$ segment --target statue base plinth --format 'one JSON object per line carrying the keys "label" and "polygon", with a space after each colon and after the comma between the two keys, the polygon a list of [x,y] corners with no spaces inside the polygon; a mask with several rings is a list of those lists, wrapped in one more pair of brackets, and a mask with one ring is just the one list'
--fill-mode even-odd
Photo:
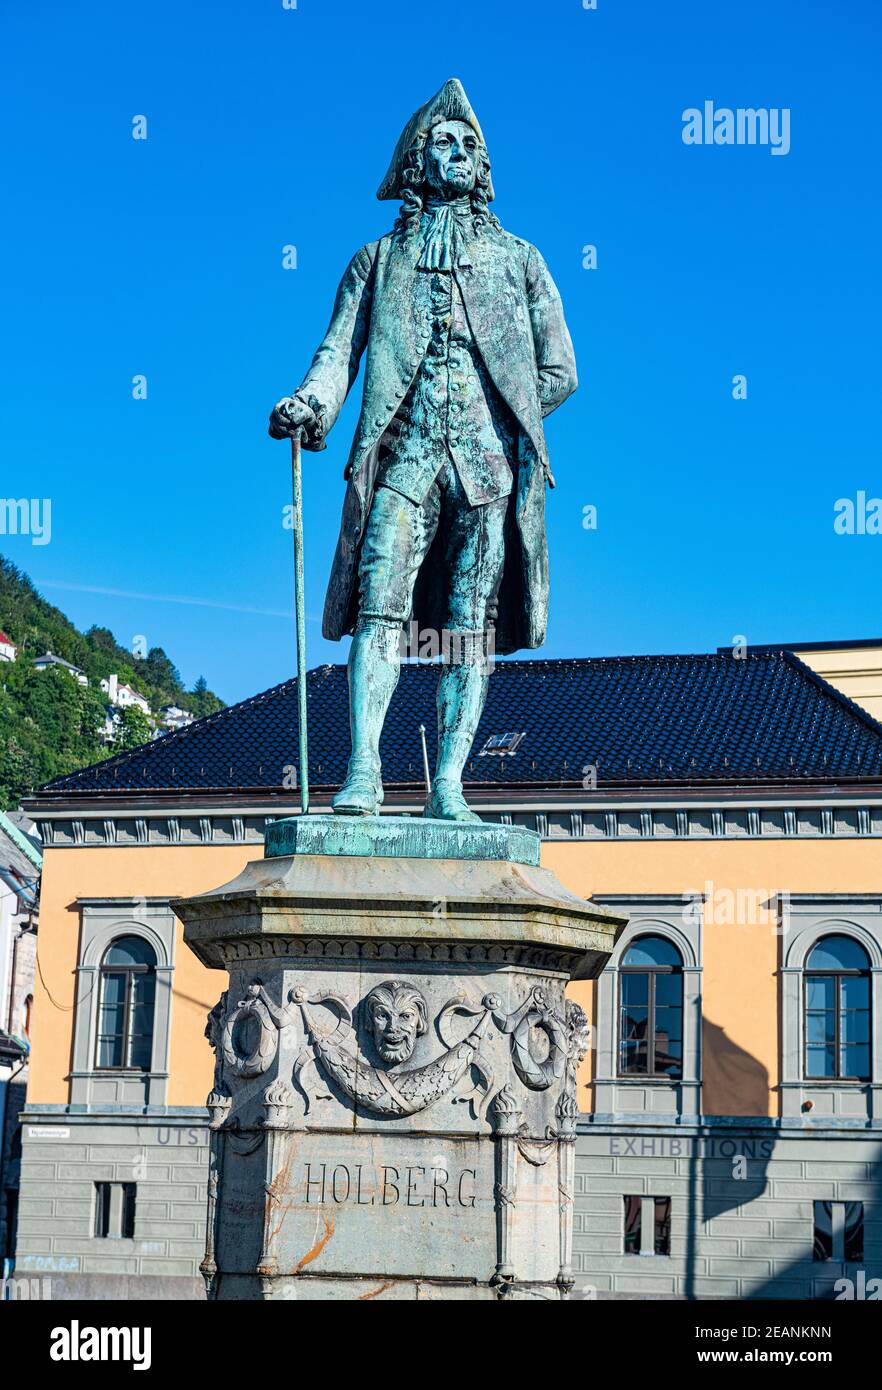
{"label": "statue base plinth", "polygon": [[[562,1298],[570,1290],[578,1063],[589,1045],[585,1016],[564,994],[568,981],[600,973],[623,919],[571,894],[550,872],[528,862],[474,856],[478,836],[512,835],[509,828],[414,820],[315,816],[280,823],[275,855],[252,863],[229,885],[173,906],[185,925],[185,940],[207,966],[228,969],[231,985],[210,1017],[209,1033],[216,1057],[215,1086],[208,1100],[212,1137],[207,1248],[203,1269],[211,1297],[223,1300]],[[460,855],[417,857],[401,853],[440,834]],[[278,854],[290,834],[295,852]]]}
{"label": "statue base plinth", "polygon": [[476,823],[393,815],[363,816],[315,814],[288,817],[268,824],[265,835],[265,858],[307,854],[429,859],[502,860],[536,866],[540,861],[540,838],[538,833],[524,827],[487,823]]}

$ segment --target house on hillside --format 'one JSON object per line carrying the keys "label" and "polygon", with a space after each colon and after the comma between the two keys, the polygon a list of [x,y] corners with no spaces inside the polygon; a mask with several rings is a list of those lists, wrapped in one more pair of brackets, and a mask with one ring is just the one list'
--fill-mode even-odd
{"label": "house on hillside", "polygon": [[50,652],[33,659],[33,665],[36,670],[42,671],[55,666],[66,670],[81,686],[88,686],[89,682],[87,675],[79,668]]}
{"label": "house on hillside", "polygon": [[118,727],[120,723],[120,718],[119,714],[110,704],[104,706],[105,717],[104,722],[98,732],[102,742],[106,745],[112,744],[116,739]]}
{"label": "house on hillside", "polygon": [[138,707],[147,715],[151,715],[151,707],[147,699],[126,682],[119,682],[118,674],[112,674],[107,678],[101,680],[100,685],[102,692],[106,694],[111,705],[119,708]]}
{"label": "house on hillside", "polygon": [[16,659],[17,648],[8,635],[0,628],[0,661],[14,662]]}
{"label": "house on hillside", "polygon": [[159,722],[166,729],[171,731],[186,727],[194,722],[193,714],[175,704],[170,704],[162,707],[159,716]]}

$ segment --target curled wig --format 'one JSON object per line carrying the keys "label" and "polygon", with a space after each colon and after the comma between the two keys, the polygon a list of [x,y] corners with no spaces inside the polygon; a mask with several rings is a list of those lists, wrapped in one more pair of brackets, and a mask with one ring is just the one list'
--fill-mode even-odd
{"label": "curled wig", "polygon": [[[413,235],[419,229],[424,208],[427,185],[425,151],[428,132],[421,132],[409,148],[405,156],[402,174],[403,189],[401,209],[393,230],[402,237]],[[479,148],[476,182],[470,196],[473,226],[476,235],[481,235],[488,227],[497,230],[502,229],[499,220],[489,209],[488,196],[490,185],[490,161],[486,147],[481,141]]]}

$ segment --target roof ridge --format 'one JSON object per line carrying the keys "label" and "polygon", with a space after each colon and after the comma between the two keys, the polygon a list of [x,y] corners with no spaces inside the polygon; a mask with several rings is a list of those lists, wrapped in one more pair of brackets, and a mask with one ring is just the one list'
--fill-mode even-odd
{"label": "roof ridge", "polygon": [[788,663],[799,669],[800,673],[806,675],[824,694],[833,699],[861,722],[865,724],[875,733],[882,735],[882,723],[855,701],[831,684],[804,662],[792,650],[782,648],[782,655]]}
{"label": "roof ridge", "polygon": [[[572,781],[585,761],[606,765],[608,781],[624,783],[657,769],[662,782],[802,780],[809,776],[827,781],[882,779],[882,724],[828,683],[786,648],[763,650],[601,657],[547,657],[500,661],[470,765],[474,784],[561,784]],[[140,791],[278,789],[280,771],[296,761],[297,677],[292,677],[143,745],[60,777],[35,793],[55,802],[80,793],[136,794]],[[348,751],[345,664],[324,662],[306,673],[310,703],[311,762],[317,785],[338,785]],[[433,706],[439,664],[407,662],[384,734],[389,783],[404,786],[419,777],[414,728]],[[487,735],[514,727],[531,731],[514,761],[481,760]]]}
{"label": "roof ridge", "polygon": [[[632,663],[688,661],[716,662],[731,657],[732,647],[727,647],[721,650],[697,652],[653,652],[599,656],[589,656],[516,658],[501,656],[496,659],[496,669],[512,666],[521,666],[528,669],[545,665],[552,666],[562,666],[566,665],[583,666],[607,662]],[[785,649],[781,648],[759,650],[748,648],[745,657],[738,660],[775,658],[783,654]],[[431,665],[436,662],[409,663]]]}

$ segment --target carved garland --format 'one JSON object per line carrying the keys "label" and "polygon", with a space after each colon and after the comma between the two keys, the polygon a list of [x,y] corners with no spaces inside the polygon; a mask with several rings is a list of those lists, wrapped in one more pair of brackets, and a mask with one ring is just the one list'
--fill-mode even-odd
{"label": "carved garland", "polygon": [[[438,1014],[434,1027],[444,1049],[432,1062],[409,1069],[399,1064],[409,1058],[415,1038],[427,1028],[427,1004],[417,988],[394,980],[375,986],[364,1001],[374,1029],[376,1050],[387,1065],[374,1065],[363,1056],[356,1037],[353,1008],[344,997],[328,992],[310,995],[305,985],[291,990],[285,1007],[276,1007],[257,979],[224,1018],[226,994],[211,1013],[206,1031],[218,1056],[214,1089],[209,1099],[213,1128],[225,1124],[232,1102],[224,1086],[220,1059],[232,1075],[248,1079],[266,1073],[277,1055],[280,1031],[301,1015],[307,1042],[294,1065],[293,1079],[309,1111],[310,1097],[303,1077],[308,1065],[331,1081],[349,1100],[376,1115],[407,1116],[433,1106],[445,1096],[470,1102],[476,1117],[485,1110],[492,1086],[492,1071],[480,1048],[492,1023],[510,1042],[513,1068],[529,1090],[541,1091],[562,1083],[556,1133],[568,1137],[576,1128],[576,1068],[587,1050],[589,1034],[586,1016],[580,1007],[567,1000],[562,1014],[551,1005],[543,988],[535,985],[521,1007],[505,1015],[499,995],[485,995],[478,1005],[463,993],[449,999]],[[477,1020],[466,1036],[457,1040],[450,1036],[451,1021],[458,1016]],[[455,1093],[468,1072],[477,1078],[465,1096]],[[546,1046],[536,1051],[535,1034],[545,1035]],[[270,1102],[270,1111],[276,1112],[279,1102]]]}

